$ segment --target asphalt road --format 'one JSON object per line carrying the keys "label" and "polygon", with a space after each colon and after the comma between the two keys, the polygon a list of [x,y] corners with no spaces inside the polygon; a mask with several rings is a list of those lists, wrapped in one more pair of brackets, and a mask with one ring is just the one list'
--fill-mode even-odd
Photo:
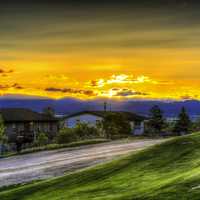
{"label": "asphalt road", "polygon": [[156,144],[160,143],[164,141],[164,139],[147,140],[146,139],[142,140],[130,141],[124,140],[105,143],[85,146],[79,147],[48,151],[16,156],[2,159],[0,159],[0,187],[2,186],[29,182],[34,180],[50,178],[51,177],[61,176],[66,172],[71,172],[76,170],[81,169],[111,160],[115,158],[130,152],[137,151]]}

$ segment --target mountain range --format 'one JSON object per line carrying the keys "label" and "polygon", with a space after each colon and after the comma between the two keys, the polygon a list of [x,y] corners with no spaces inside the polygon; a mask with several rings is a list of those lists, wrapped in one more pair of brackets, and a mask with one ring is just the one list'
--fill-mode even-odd
{"label": "mountain range", "polygon": [[49,107],[53,108],[58,115],[66,115],[77,112],[87,110],[104,110],[104,102],[107,102],[107,110],[120,111],[128,111],[143,115],[148,115],[150,109],[153,105],[157,105],[163,110],[165,117],[173,117],[177,116],[183,106],[185,107],[189,115],[192,117],[200,116],[200,101],[196,100],[174,101],[150,100],[116,100],[100,99],[86,100],[82,100],[71,98],[53,99],[34,96],[10,95],[0,96],[0,108],[27,108],[31,109],[35,111],[42,112],[44,108]]}

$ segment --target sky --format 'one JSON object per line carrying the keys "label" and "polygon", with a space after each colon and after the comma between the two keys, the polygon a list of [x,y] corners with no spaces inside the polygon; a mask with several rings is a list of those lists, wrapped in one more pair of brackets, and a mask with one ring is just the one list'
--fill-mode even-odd
{"label": "sky", "polygon": [[191,99],[200,99],[200,22],[200,2],[192,0],[155,0],[149,1],[145,0],[123,1],[89,1],[85,0],[69,1],[9,1],[0,4],[0,95],[13,94],[34,95],[55,98],[71,97],[85,99],[104,97],[120,99],[176,99],[180,100]]}

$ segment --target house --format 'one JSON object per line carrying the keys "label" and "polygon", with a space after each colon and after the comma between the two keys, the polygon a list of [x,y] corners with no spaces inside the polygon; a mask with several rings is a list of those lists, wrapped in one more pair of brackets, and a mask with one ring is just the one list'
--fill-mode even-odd
{"label": "house", "polygon": [[124,115],[126,118],[130,123],[133,135],[142,135],[144,132],[144,123],[147,118],[143,116],[138,115],[130,112],[116,111],[108,112],[110,111],[82,111],[84,112],[80,112],[64,117],[64,126],[67,127],[72,128],[76,126],[78,122],[79,123],[86,123],[91,126],[96,126],[98,122],[101,122],[104,118],[107,113],[118,113]]}
{"label": "house", "polygon": [[44,114],[38,113],[28,109],[18,108],[7,108],[3,109],[0,109],[0,115],[2,116],[5,126],[5,133],[7,134],[9,141],[13,142],[16,138],[17,136],[21,136],[27,138],[29,139],[27,140],[33,141],[36,136],[39,132],[42,132],[47,133],[50,138],[54,136],[57,132],[59,127],[58,126],[59,122],[58,119],[52,116]]}

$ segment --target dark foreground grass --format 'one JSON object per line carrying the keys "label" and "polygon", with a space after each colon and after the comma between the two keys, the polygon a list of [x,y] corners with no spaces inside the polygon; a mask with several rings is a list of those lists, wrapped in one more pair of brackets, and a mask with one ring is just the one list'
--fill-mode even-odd
{"label": "dark foreground grass", "polygon": [[62,178],[53,179],[46,181],[38,182],[27,185],[14,187],[0,192],[0,200],[160,200],[164,199],[169,200],[200,200],[200,133],[192,135],[176,138],[160,145],[157,145],[133,155],[130,155],[122,159],[114,161],[110,163],[86,170],[61,177]]}

